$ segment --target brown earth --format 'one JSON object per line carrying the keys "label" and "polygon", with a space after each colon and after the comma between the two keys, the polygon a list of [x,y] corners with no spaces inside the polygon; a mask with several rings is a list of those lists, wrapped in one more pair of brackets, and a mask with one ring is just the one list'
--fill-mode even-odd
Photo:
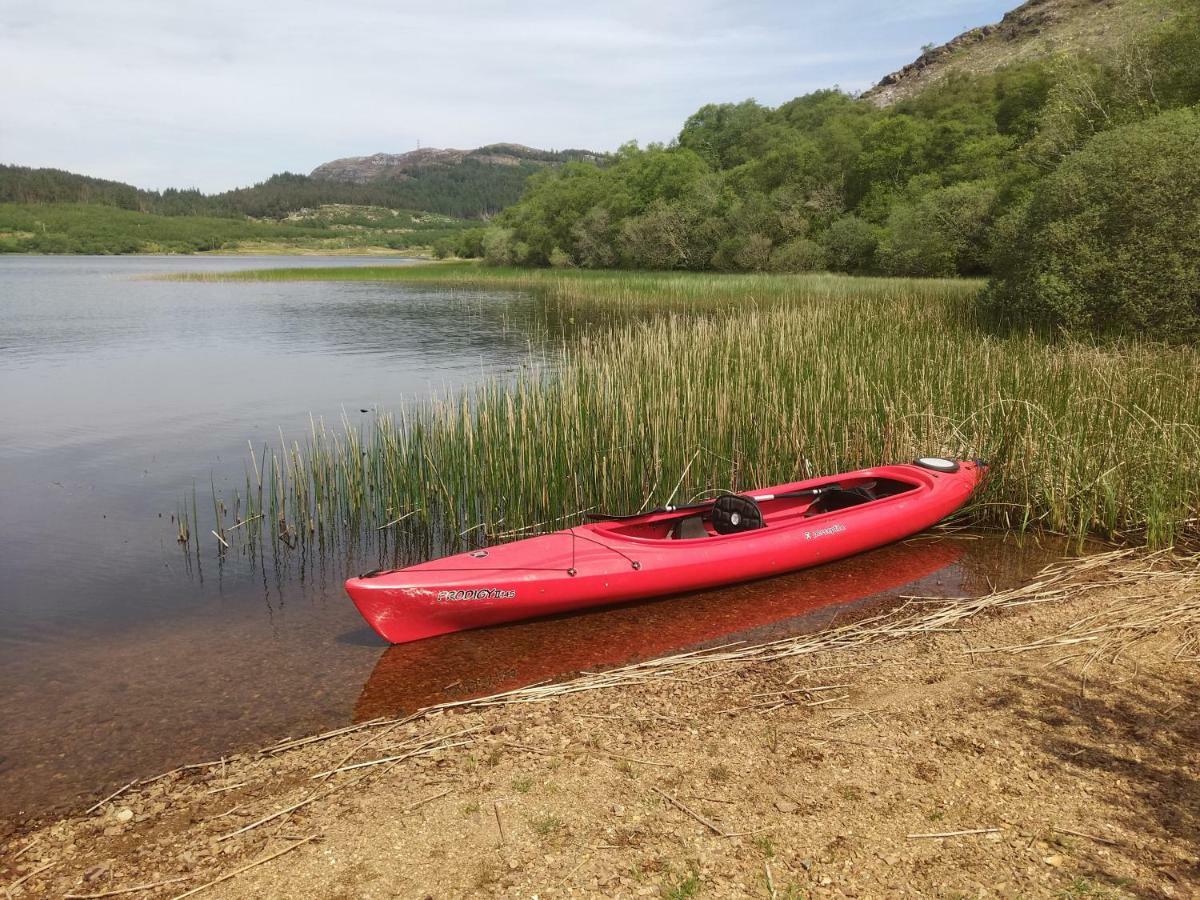
{"label": "brown earth", "polygon": [[[0,839],[0,882],[13,897],[105,895],[167,880],[167,885],[109,896],[160,897],[454,897],[469,895],[651,897],[1189,897],[1200,896],[1200,720],[1196,715],[1200,573],[1195,559],[1173,562],[1122,557],[1064,581],[1050,579],[989,606],[917,602],[889,619],[840,629],[826,645],[811,637],[739,659],[740,648],[576,683],[517,695],[523,702],[448,709],[405,721],[368,723],[346,733],[176,772],[135,786],[91,811]],[[332,768],[391,759],[329,776]],[[1041,649],[996,651],[1038,642]]]}

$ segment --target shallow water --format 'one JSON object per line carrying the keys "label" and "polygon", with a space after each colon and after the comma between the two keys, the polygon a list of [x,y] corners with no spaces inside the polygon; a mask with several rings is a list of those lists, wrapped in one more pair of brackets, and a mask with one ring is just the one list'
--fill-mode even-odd
{"label": "shallow water", "polygon": [[[305,686],[311,699],[275,709],[296,671],[327,667],[336,680],[338,660],[367,652],[336,638],[357,624],[336,583],[302,583],[250,565],[188,567],[174,540],[170,517],[196,480],[202,511],[212,489],[241,484],[249,458],[248,444],[305,437],[312,416],[362,423],[378,405],[395,410],[407,401],[519,369],[543,331],[526,296],[517,293],[428,290],[403,285],[312,283],[182,283],[147,279],[146,275],[270,266],[406,264],[395,259],[162,257],[106,258],[0,256],[0,690],[0,816],[85,793],[121,757],[153,765],[175,753],[218,746],[203,737],[212,720],[250,722],[253,734],[325,721],[321,686]],[[221,739],[235,739],[240,731],[222,724]],[[231,640],[249,659],[231,660]],[[180,703],[178,686],[197,689]]]}
{"label": "shallow water", "polygon": [[350,555],[283,566],[238,555],[219,566],[207,537],[198,564],[175,544],[170,515],[195,478],[202,511],[211,490],[240,485],[248,459],[247,443],[304,437],[311,415],[354,422],[434,392],[515,372],[554,329],[537,303],[515,292],[451,292],[391,284],[166,282],[143,279],[142,274],[284,265],[355,265],[379,261],[305,258],[0,258],[0,645],[0,820],[79,804],[130,779],[305,732],[728,640],[762,640],[825,627],[835,617],[862,615],[902,594],[974,594],[1027,575],[1056,551],[989,537],[927,537],[807,572],[729,589],[444,637],[389,649],[366,627],[342,592],[341,578],[359,562]]}

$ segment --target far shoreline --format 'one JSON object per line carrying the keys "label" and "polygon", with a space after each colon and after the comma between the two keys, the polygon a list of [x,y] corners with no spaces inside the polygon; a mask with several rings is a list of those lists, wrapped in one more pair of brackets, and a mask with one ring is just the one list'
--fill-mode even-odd
{"label": "far shoreline", "polygon": [[0,253],[0,258],[135,258],[141,257],[202,258],[235,257],[252,258],[270,256],[371,258],[408,259],[431,262],[435,259],[430,253],[408,249],[400,250],[383,247],[345,248],[328,249],[318,248],[293,248],[278,246],[256,246],[248,247],[222,248],[210,251],[174,252],[155,249],[126,253],[54,253],[36,252]]}

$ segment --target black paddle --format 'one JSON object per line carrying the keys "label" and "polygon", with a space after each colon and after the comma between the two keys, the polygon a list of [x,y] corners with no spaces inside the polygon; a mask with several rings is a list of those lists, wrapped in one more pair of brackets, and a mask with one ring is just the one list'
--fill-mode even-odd
{"label": "black paddle", "polygon": [[[708,508],[716,502],[715,498],[700,503],[678,506],[664,506],[633,514],[611,515],[596,513],[589,513],[584,516],[590,520],[617,521],[634,519],[661,513],[691,510]],[[836,483],[815,488],[798,491],[775,494],[749,495],[757,502],[764,502],[779,499],[788,499],[819,496],[824,493],[835,490],[842,490],[841,485]]]}

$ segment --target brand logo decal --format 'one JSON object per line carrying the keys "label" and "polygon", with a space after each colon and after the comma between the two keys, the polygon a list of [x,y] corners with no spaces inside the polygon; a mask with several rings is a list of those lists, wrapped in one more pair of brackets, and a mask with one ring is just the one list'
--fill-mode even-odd
{"label": "brand logo decal", "polygon": [[489,554],[487,550],[481,550],[474,551],[468,554],[473,558],[480,559],[487,558]]}
{"label": "brand logo decal", "polygon": [[486,588],[467,590],[444,590],[438,592],[437,599],[450,601],[461,600],[491,600],[514,599],[516,595],[516,590],[510,590]]}
{"label": "brand logo decal", "polygon": [[843,532],[846,531],[846,526],[839,524],[835,524],[828,527],[815,531],[805,531],[805,539],[809,540]]}

